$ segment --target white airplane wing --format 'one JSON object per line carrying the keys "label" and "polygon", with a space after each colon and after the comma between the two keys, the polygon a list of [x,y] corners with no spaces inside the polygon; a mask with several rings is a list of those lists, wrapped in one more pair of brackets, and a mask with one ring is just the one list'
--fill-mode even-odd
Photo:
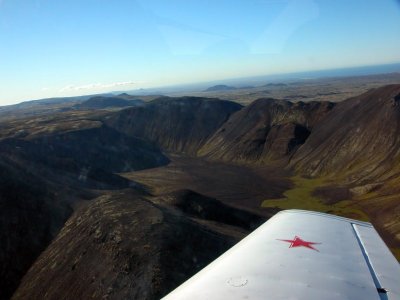
{"label": "white airplane wing", "polygon": [[229,300],[242,299],[341,299],[360,299],[364,300],[375,299],[400,299],[400,266],[371,224],[321,213],[297,210],[287,210],[279,213],[194,276],[162,299],[167,300],[208,300],[225,299]]}

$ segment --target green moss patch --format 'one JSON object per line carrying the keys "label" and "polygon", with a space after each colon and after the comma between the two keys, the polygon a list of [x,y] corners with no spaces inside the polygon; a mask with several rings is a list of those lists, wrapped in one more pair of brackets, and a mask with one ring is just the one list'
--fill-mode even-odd
{"label": "green moss patch", "polygon": [[299,209],[316,211],[365,221],[369,220],[367,215],[351,200],[345,200],[331,205],[327,204],[324,204],[323,199],[314,195],[315,189],[329,184],[328,179],[322,178],[315,178],[311,179],[298,176],[291,177],[294,187],[284,192],[284,198],[276,199],[270,199],[262,201],[262,207],[285,209]]}

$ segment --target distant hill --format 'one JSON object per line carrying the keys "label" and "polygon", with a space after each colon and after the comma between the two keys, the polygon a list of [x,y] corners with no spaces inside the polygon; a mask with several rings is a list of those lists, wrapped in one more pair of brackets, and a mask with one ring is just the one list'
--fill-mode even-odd
{"label": "distant hill", "polygon": [[255,87],[256,86],[252,86],[248,85],[250,86],[243,86],[236,88],[240,90],[250,89],[254,89]]}
{"label": "distant hill", "polygon": [[217,85],[210,87],[203,91],[205,92],[209,92],[224,91],[236,90],[238,88],[232,87],[234,86],[220,85]]}
{"label": "distant hill", "polygon": [[47,98],[35,100],[30,100],[15,104],[4,106],[0,106],[0,112],[3,111],[9,111],[19,109],[27,109],[27,108],[31,109],[37,106],[56,105],[56,104],[69,103],[80,102],[85,101],[93,97],[100,96],[105,96],[103,97],[112,96],[112,94],[102,94],[100,95],[86,95],[82,96],[64,97],[59,97]]}
{"label": "distant hill", "polygon": [[262,86],[265,87],[284,87],[288,85],[284,83],[269,83]]}
{"label": "distant hill", "polygon": [[123,98],[129,100],[131,100],[136,97],[131,95],[130,95],[126,93],[122,93],[118,95],[119,98]]}
{"label": "distant hill", "polygon": [[[67,97],[61,97],[49,98],[34,100],[26,101],[16,104],[4,106],[0,106],[0,118],[5,119],[17,118],[22,117],[53,114],[59,112],[63,112],[71,110],[73,106],[81,103],[91,98],[99,95],[83,95],[85,96]],[[102,94],[100,95],[105,97],[114,95],[110,94]]]}
{"label": "distant hill", "polygon": [[121,95],[111,97],[101,96],[96,96],[89,99],[81,103],[74,106],[74,108],[81,109],[96,109],[115,108],[119,108],[133,106],[138,106],[143,105],[144,101],[136,98],[127,94],[119,94]]}

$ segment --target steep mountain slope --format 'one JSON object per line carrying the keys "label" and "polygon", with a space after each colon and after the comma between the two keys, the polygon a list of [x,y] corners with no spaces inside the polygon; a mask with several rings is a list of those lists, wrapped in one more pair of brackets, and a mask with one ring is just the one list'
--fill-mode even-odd
{"label": "steep mountain slope", "polygon": [[151,144],[139,139],[125,136],[118,132],[105,126],[100,127],[77,130],[23,139],[8,138],[0,141],[0,154],[16,161],[24,161],[27,167],[45,168],[56,171],[61,174],[70,174],[74,179],[93,187],[101,188],[109,183],[114,184],[124,184],[122,179],[112,173],[155,167],[165,164],[169,161],[158,149]]}
{"label": "steep mountain slope", "polygon": [[330,111],[334,104],[327,102],[323,103],[317,102],[311,102],[307,103],[301,102],[293,103],[288,101],[269,99],[260,99],[255,101],[232,116],[207,142],[200,150],[198,154],[214,159],[221,159],[229,161],[264,162],[281,159],[287,157],[295,152],[299,145],[303,144],[308,137],[314,125]]}
{"label": "steep mountain slope", "polygon": [[26,130],[22,138],[0,138],[0,299],[9,299],[24,274],[37,257],[53,239],[72,212],[73,206],[80,201],[92,198],[99,192],[90,189],[104,189],[108,190],[132,187],[142,188],[137,184],[114,173],[117,172],[154,167],[168,163],[168,159],[152,144],[139,139],[125,136],[120,133],[97,122],[77,122],[80,126],[57,131],[53,128],[66,127],[52,123],[46,124],[46,130]]}
{"label": "steep mountain slope", "polygon": [[119,131],[129,135],[147,139],[156,143],[165,150],[194,154],[205,142],[229,117],[233,113],[241,109],[242,106],[233,102],[214,99],[191,97],[172,98],[166,97],[162,97],[151,102],[142,107],[133,108],[124,110],[106,120],[106,123]]}
{"label": "steep mountain slope", "polygon": [[400,145],[400,85],[391,85],[371,90],[366,93],[338,104],[326,117],[323,122],[319,123],[305,143],[293,157],[291,165],[297,169],[309,175],[347,175],[348,180],[353,181],[369,180],[374,179],[384,180],[399,173]]}
{"label": "steep mountain slope", "polygon": [[174,288],[230,247],[242,237],[244,232],[234,227],[222,227],[215,224],[211,226],[187,217],[180,212],[162,205],[155,205],[140,195],[127,191],[101,197],[89,203],[87,207],[77,211],[67,223],[56,239],[43,253],[26,275],[12,299],[141,299],[158,299]]}
{"label": "steep mountain slope", "polygon": [[24,164],[20,165],[1,156],[0,161],[0,280],[0,299],[9,299],[18,285],[21,278],[36,258],[52,240],[72,212],[70,204],[56,196],[56,188],[47,181],[39,177],[37,173],[30,171]]}

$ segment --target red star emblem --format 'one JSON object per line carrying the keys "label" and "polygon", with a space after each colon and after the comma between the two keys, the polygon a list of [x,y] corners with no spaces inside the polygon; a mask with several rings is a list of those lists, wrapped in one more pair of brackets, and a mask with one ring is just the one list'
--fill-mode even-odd
{"label": "red star emblem", "polygon": [[305,241],[299,237],[298,236],[294,236],[296,237],[292,240],[277,239],[280,241],[282,241],[290,243],[290,244],[289,248],[300,247],[305,247],[319,252],[319,250],[318,250],[311,245],[321,244],[322,243],[318,243]]}

